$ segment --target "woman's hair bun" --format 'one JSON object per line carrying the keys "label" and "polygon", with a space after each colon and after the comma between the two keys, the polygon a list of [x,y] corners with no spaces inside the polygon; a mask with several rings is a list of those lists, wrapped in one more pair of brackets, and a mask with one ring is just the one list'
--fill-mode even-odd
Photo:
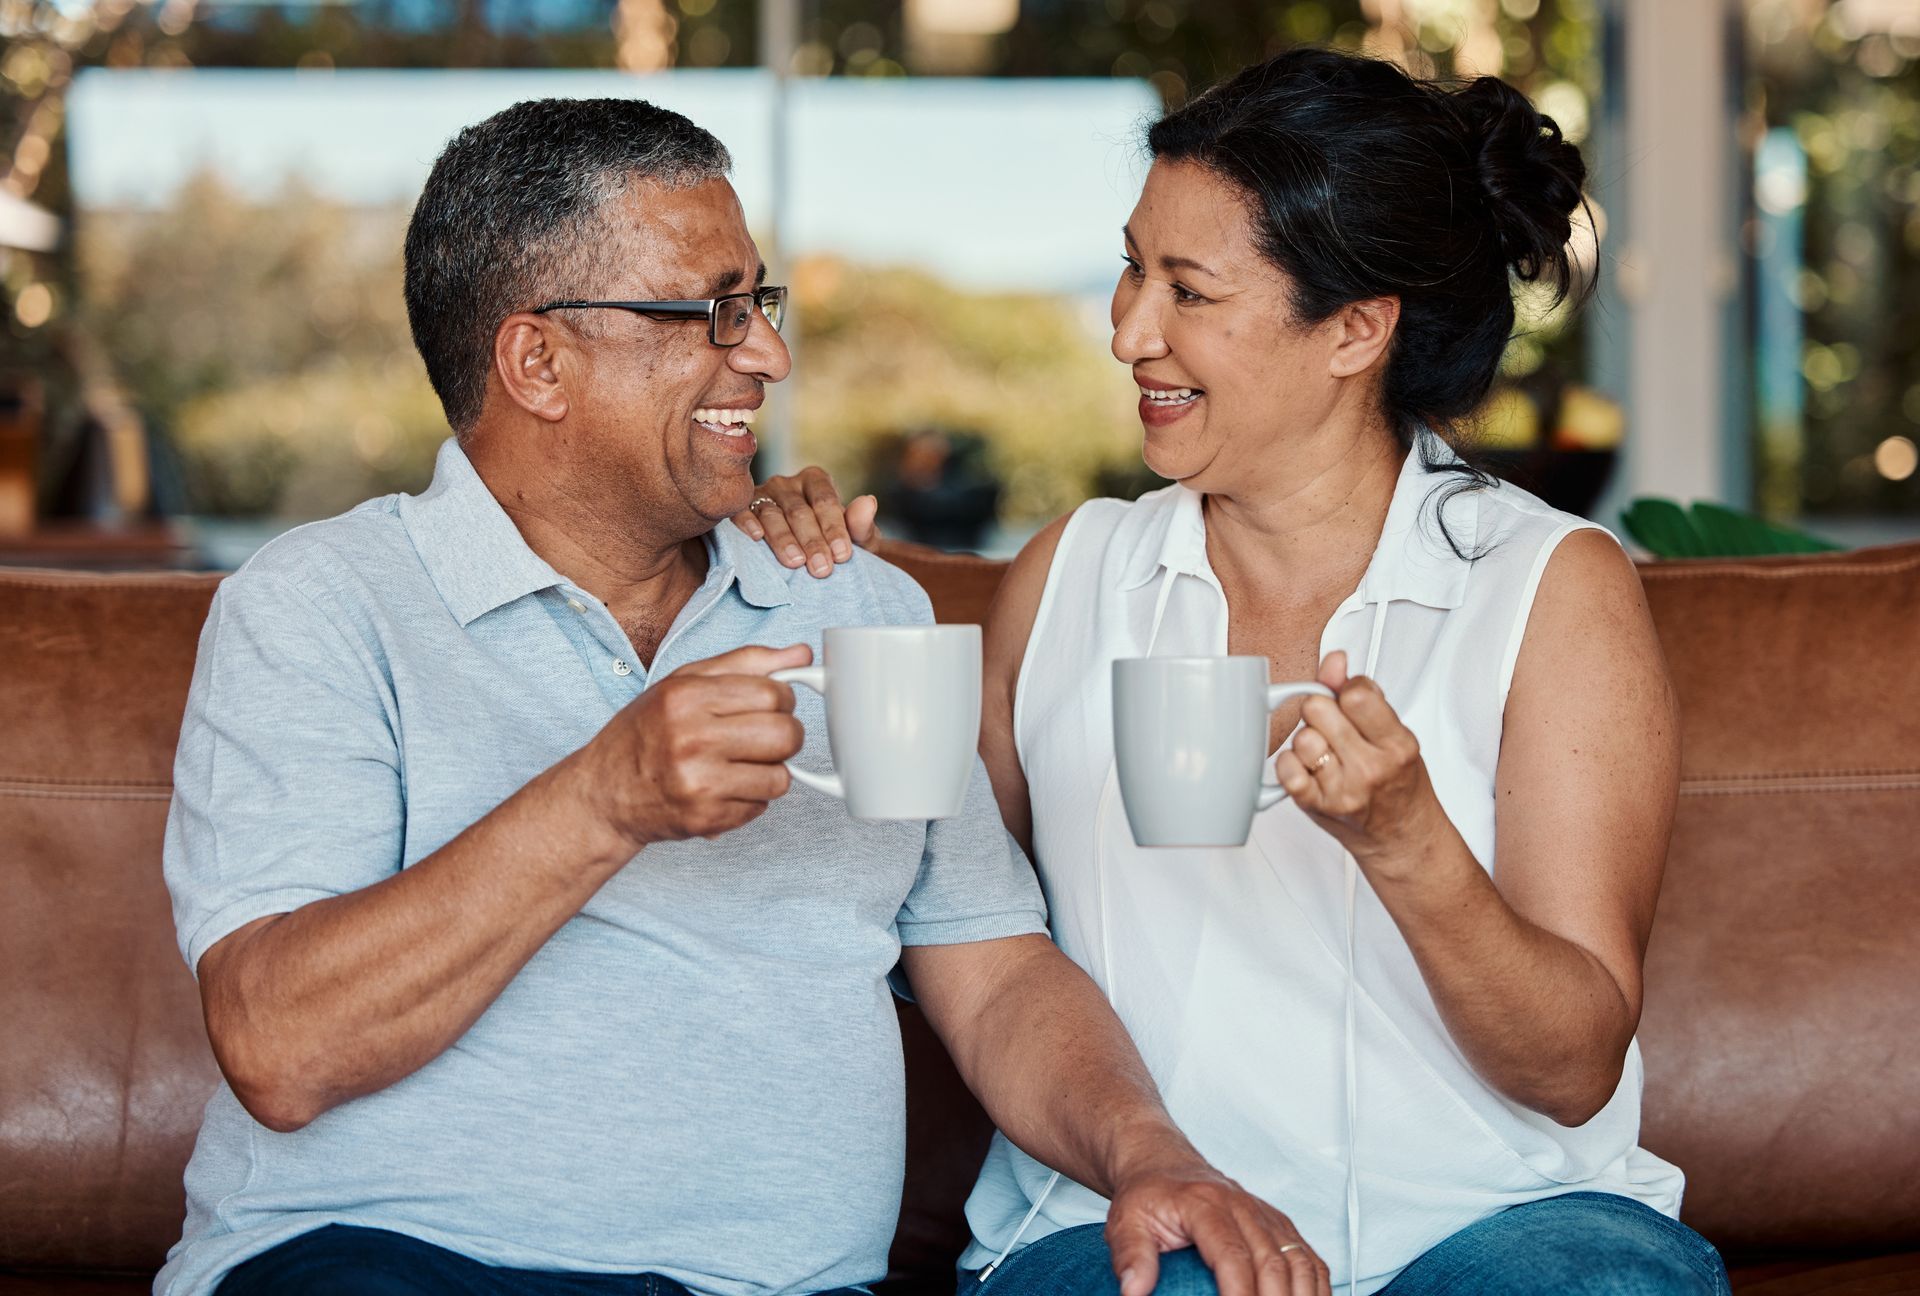
{"label": "woman's hair bun", "polygon": [[1571,290],[1574,272],[1568,249],[1574,213],[1582,208],[1586,167],[1577,148],[1565,139],[1553,118],[1539,112],[1523,93],[1491,76],[1478,78],[1448,94],[1463,126],[1467,146],[1488,199],[1505,258],[1517,278],[1551,283],[1562,298]]}

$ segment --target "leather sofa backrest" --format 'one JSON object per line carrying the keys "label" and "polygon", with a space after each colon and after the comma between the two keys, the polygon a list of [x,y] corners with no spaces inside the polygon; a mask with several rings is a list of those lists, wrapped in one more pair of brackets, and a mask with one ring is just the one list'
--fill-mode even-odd
{"label": "leather sofa backrest", "polygon": [[[1643,571],[1687,725],[1681,810],[1648,961],[1646,1143],[1688,1171],[1687,1218],[1735,1253],[1920,1242],[1920,855],[1920,545],[1822,559],[1661,565]],[[159,862],[172,752],[201,623],[217,577],[0,574],[0,1269],[152,1269],[179,1233],[182,1170],[215,1077],[194,986],[177,953]],[[907,1009],[910,1179],[894,1256],[896,1272],[947,1273],[965,1229],[958,1213],[988,1130],[924,1023]],[[941,620],[982,621],[1003,565],[892,545],[886,553],[927,586]]]}
{"label": "leather sofa backrest", "polygon": [[196,987],[177,950],[159,862],[174,748],[200,629],[218,578],[209,576],[98,576],[0,572],[0,1268],[152,1269],[178,1235],[184,1207],[181,1175],[216,1075],[205,1038]]}
{"label": "leather sofa backrest", "polygon": [[1811,559],[1674,563],[1643,568],[1643,579],[1683,711],[1682,796],[1646,968],[1644,1143],[1687,1171],[1686,1218],[1730,1252],[1920,1245],[1920,544]]}

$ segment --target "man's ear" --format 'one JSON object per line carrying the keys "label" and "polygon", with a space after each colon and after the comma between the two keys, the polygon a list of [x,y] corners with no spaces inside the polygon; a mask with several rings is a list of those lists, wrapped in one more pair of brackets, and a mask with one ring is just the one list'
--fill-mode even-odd
{"label": "man's ear", "polygon": [[1336,378],[1350,377],[1365,372],[1385,355],[1397,325],[1401,304],[1397,297],[1362,299],[1341,308],[1334,317],[1334,345],[1329,361],[1329,373]]}
{"label": "man's ear", "polygon": [[564,377],[578,370],[570,363],[576,355],[565,343],[563,330],[545,316],[520,311],[504,319],[494,334],[493,363],[508,400],[536,418],[555,423],[565,418],[571,405]]}

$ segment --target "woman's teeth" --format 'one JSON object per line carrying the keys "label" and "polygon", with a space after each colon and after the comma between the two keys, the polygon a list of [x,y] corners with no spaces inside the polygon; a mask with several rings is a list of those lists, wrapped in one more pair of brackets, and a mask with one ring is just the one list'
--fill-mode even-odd
{"label": "woman's teeth", "polygon": [[755,418],[755,411],[750,409],[731,409],[701,408],[694,410],[692,416],[695,421],[727,435],[743,435],[743,428],[752,424]]}
{"label": "woman's teeth", "polygon": [[1144,398],[1156,404],[1167,405],[1176,405],[1189,403],[1205,393],[1200,389],[1151,389],[1143,386],[1138,389]]}

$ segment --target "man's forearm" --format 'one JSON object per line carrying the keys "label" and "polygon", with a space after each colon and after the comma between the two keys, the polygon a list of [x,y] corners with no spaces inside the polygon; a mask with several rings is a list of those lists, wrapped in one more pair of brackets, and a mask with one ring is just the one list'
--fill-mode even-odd
{"label": "man's forearm", "polygon": [[[1191,1166],[1199,1157],[1173,1123],[1138,1052],[1096,984],[1042,936],[983,943],[993,961],[961,970],[952,953],[973,946],[909,952],[908,971],[929,1017],[947,1045],[960,1072],[1000,1130],[1026,1153],[1108,1197],[1130,1175],[1161,1167]],[[945,992],[945,980],[983,987],[970,1003]],[[954,967],[948,975],[915,966],[944,962]]]}
{"label": "man's forearm", "polygon": [[631,852],[588,811],[581,796],[585,775],[578,753],[540,775],[439,850],[382,883],[250,924],[208,949],[199,967],[209,1034],[223,1071],[249,1112],[276,1130],[297,1128],[332,1106],[390,1085],[437,1057],[471,1026],[540,947],[630,858]]}

